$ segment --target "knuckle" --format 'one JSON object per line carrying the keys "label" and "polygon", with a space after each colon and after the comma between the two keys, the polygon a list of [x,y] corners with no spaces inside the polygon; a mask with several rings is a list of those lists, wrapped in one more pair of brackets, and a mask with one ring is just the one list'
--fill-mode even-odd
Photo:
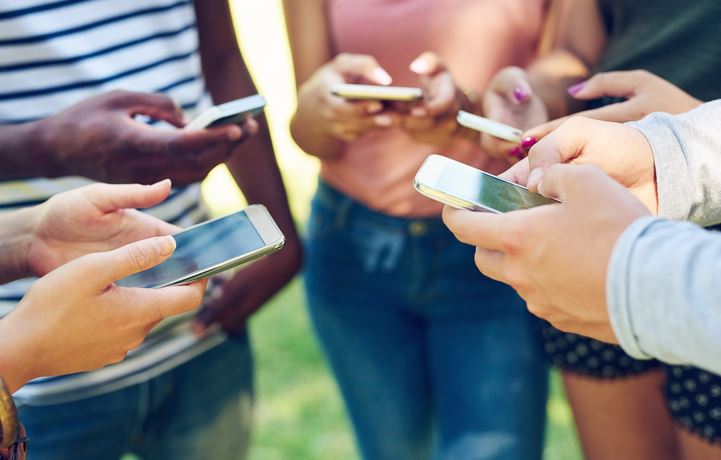
{"label": "knuckle", "polygon": [[126,255],[128,262],[133,270],[141,271],[145,269],[149,266],[150,262],[150,257],[140,248],[136,246],[128,246],[126,249]]}
{"label": "knuckle", "polygon": [[511,255],[516,255],[522,252],[526,246],[526,242],[528,238],[529,231],[528,226],[516,223],[515,225],[510,225],[506,232],[505,231],[501,239],[501,247],[504,253]]}

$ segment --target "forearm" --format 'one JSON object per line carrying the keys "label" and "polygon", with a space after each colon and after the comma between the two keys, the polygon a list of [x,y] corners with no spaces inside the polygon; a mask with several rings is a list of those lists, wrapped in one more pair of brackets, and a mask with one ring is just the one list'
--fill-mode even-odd
{"label": "forearm", "polygon": [[32,275],[28,266],[27,256],[32,240],[32,233],[36,210],[31,207],[17,211],[0,214],[0,284],[1,284]]}
{"label": "forearm", "polygon": [[721,187],[721,139],[717,136],[721,125],[721,101],[713,101],[685,114],[675,116],[659,113],[653,114],[640,121],[629,124],[642,132],[652,147],[654,157],[660,216],[680,220],[690,220],[702,226],[708,226],[721,222],[721,196],[718,192]]}
{"label": "forearm", "polygon": [[41,136],[39,136],[40,125],[39,121],[17,125],[0,125],[0,179],[16,179],[36,177],[56,177],[53,173],[53,164],[50,151],[40,145]]}
{"label": "forearm", "polygon": [[707,231],[688,223],[679,223],[644,217],[626,230],[616,245],[609,266],[607,280],[607,295],[609,311],[614,331],[622,347],[631,355],[638,358],[656,358],[669,363],[687,363],[721,374],[721,363],[718,359],[721,348],[721,286],[718,282],[721,272],[721,235]]}
{"label": "forearm", "polygon": [[309,105],[320,104],[320,101],[313,101],[311,94],[304,94],[302,87],[299,90],[299,96],[298,106],[290,122],[290,133],[297,145],[305,152],[321,159],[328,159],[337,158],[342,152],[345,145],[344,141],[331,135],[321,127],[325,124],[320,121],[315,119],[310,115],[313,111],[305,108]]}
{"label": "forearm", "polygon": [[11,393],[15,392],[28,381],[35,377],[32,366],[34,358],[33,351],[29,349],[29,343],[27,330],[34,326],[18,324],[12,314],[4,318],[0,319],[0,375],[5,381]]}

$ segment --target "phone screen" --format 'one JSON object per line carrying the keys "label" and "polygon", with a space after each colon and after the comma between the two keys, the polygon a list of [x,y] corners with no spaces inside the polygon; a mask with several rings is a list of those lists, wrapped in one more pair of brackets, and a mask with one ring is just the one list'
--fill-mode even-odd
{"label": "phone screen", "polygon": [[211,221],[178,233],[174,235],[177,245],[173,256],[163,263],[150,269],[130,276],[118,282],[119,286],[148,288],[169,285],[191,273],[204,271],[217,265],[264,247],[264,242],[245,212],[241,211],[219,219]]}
{"label": "phone screen", "polygon": [[452,161],[447,163],[436,184],[438,189],[478,205],[484,208],[488,208],[502,213],[555,203],[555,201],[529,191],[524,188],[510,183],[465,165]]}

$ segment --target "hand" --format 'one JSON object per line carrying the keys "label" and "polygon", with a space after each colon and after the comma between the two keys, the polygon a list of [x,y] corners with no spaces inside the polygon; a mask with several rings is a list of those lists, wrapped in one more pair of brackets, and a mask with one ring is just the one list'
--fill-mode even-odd
{"label": "hand", "polygon": [[[507,67],[496,74],[483,96],[482,105],[484,117],[521,129],[527,129],[548,121],[547,109],[541,98],[534,94],[526,73],[523,69],[516,67]],[[512,164],[525,157],[527,149],[534,145],[537,139],[529,135],[525,135],[520,145],[496,138],[484,133],[481,136],[481,145],[485,152],[494,157],[505,159]]]}
{"label": "hand", "polygon": [[612,343],[617,342],[610,324],[605,293],[605,281],[610,257],[615,244],[623,231],[637,219],[649,213],[644,206],[620,185],[594,166],[556,165],[548,170],[540,188],[545,196],[559,198],[562,203],[499,215],[488,213],[444,209],[443,220],[460,241],[477,247],[475,261],[479,270],[487,276],[510,285],[527,301],[530,312],[549,321],[557,328]]}
{"label": "hand", "polygon": [[[657,112],[664,112],[672,114],[680,114],[691,110],[701,105],[702,101],[698,100],[669,82],[649,72],[641,70],[599,73],[586,81],[570,87],[567,92],[574,98],[580,100],[592,100],[607,97],[627,99],[623,102],[614,103],[597,109],[580,112],[574,115],[601,120],[617,122],[624,122],[640,120],[650,113]],[[543,137],[565,122],[568,117],[563,117],[529,130],[525,135],[539,139]]]}
{"label": "hand", "polygon": [[301,268],[302,262],[302,252],[300,240],[288,240],[282,250],[259,261],[237,272],[234,277],[219,288],[221,294],[212,298],[203,304],[196,317],[193,326],[193,331],[197,336],[202,337],[210,326],[216,323],[220,324],[223,330],[230,335],[236,335],[242,331],[248,318],[295,276]]}
{"label": "hand", "polygon": [[231,125],[195,131],[171,130],[156,128],[135,119],[136,115],[144,115],[153,119],[165,121],[177,127],[183,126],[183,118],[179,108],[167,97],[162,95],[115,91],[85,100],[50,118],[36,122],[33,131],[37,137],[36,148],[43,153],[45,173],[49,177],[77,175],[104,182],[121,183],[130,182],[153,183],[168,177],[179,185],[202,181],[212,168],[227,160],[236,145],[245,135],[254,132],[255,121],[250,122],[243,128]]}
{"label": "hand", "polygon": [[531,148],[528,158],[518,163],[500,177],[526,186],[532,191],[536,191],[548,168],[553,164],[570,162],[580,164],[593,164],[600,167],[617,181],[627,188],[646,205],[652,213],[657,214],[658,204],[653,152],[651,147],[644,135],[631,126],[577,117],[570,119],[549,135],[545,137]]}
{"label": "hand", "polygon": [[111,250],[132,242],[154,236],[168,235],[177,232],[180,228],[131,208],[146,208],[159,204],[167,198],[171,188],[169,179],[149,186],[135,184],[123,185],[94,184],[56,195],[34,209],[32,224],[29,234],[30,242],[26,255],[26,265],[30,274],[41,276],[70,261],[86,254]]}
{"label": "hand", "polygon": [[12,392],[30,379],[41,376],[58,375],[93,370],[108,364],[121,361],[128,351],[140,345],[150,330],[164,318],[192,310],[200,304],[205,287],[205,281],[183,286],[173,286],[160,289],[120,288],[113,283],[130,275],[150,268],[168,259],[176,248],[172,237],[166,236],[139,241],[110,252],[90,254],[66,264],[37,281],[14,310],[0,321],[0,341],[3,351],[0,361],[0,367]]}
{"label": "hand", "polygon": [[[424,95],[423,101],[412,106],[409,113],[401,112],[401,127],[412,137],[420,142],[438,147],[443,147],[455,136],[461,132],[461,127],[457,124],[456,119],[459,110],[474,111],[473,103],[469,99],[457,86],[451,74],[437,55],[431,52],[424,52],[410,64],[410,70],[419,75]],[[472,133],[474,139],[477,134]]]}
{"label": "hand", "polygon": [[298,111],[313,119],[313,124],[329,136],[347,142],[351,142],[370,130],[389,128],[397,125],[397,117],[391,114],[383,113],[384,107],[382,103],[377,101],[349,101],[331,94],[331,89],[335,84],[356,83],[387,85],[391,84],[392,79],[373,57],[365,55],[345,54],[339,55],[318,70],[299,90]]}

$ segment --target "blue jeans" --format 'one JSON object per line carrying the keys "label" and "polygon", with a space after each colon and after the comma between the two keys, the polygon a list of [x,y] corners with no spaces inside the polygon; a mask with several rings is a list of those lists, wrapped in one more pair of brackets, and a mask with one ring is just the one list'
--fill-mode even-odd
{"label": "blue jeans", "polygon": [[439,219],[406,220],[374,212],[321,182],[313,203],[308,232],[308,255],[305,277],[310,314],[317,334],[340,386],[363,457],[368,460],[479,459],[540,459],[542,452],[547,391],[547,370],[542,354],[537,321],[527,313],[522,300],[510,288],[480,275],[473,263],[473,248],[458,243]]}
{"label": "blue jeans", "polygon": [[252,401],[252,357],[247,335],[228,340],[188,362],[152,380],[117,391],[78,401],[51,405],[36,406],[25,403],[17,409],[30,437],[29,460],[117,460],[127,453],[135,453],[145,460],[167,460],[244,459],[248,446]]}

